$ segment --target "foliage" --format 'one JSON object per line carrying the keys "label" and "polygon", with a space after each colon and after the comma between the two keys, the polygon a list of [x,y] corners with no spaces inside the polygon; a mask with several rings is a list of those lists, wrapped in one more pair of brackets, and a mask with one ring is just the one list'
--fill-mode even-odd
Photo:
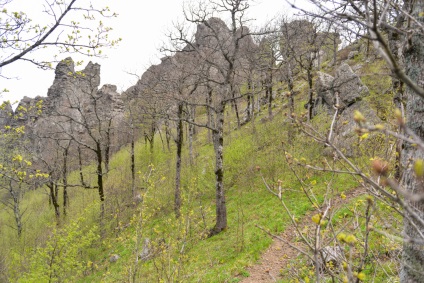
{"label": "foliage", "polygon": [[86,258],[87,252],[99,238],[97,226],[87,226],[86,219],[82,216],[64,227],[53,229],[50,237],[44,246],[36,248],[28,259],[22,258],[18,255],[15,255],[15,259],[25,261],[29,269],[25,273],[21,275],[17,272],[14,279],[15,282],[75,282],[75,280],[84,274],[84,272],[93,268],[93,263]]}

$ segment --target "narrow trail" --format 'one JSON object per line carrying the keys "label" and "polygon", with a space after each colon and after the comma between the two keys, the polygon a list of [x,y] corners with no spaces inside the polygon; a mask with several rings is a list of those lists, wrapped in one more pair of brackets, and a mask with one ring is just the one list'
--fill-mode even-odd
{"label": "narrow trail", "polygon": [[[260,260],[254,265],[247,268],[247,272],[249,273],[250,277],[243,277],[240,283],[254,283],[277,282],[278,279],[281,279],[281,272],[288,264],[291,260],[296,258],[301,255],[299,252],[288,244],[277,239],[273,239],[271,246],[263,253]],[[333,199],[333,210],[341,208],[345,204],[349,203],[349,201],[366,192],[363,188],[357,188],[345,193],[347,198],[343,199],[339,197]],[[293,245],[300,247],[303,244],[300,242],[295,242],[296,232],[294,225],[289,225],[283,233],[279,235],[282,238]],[[309,227],[315,226],[311,219],[312,215],[316,214],[316,211],[309,211],[298,224],[301,229],[306,226]]]}

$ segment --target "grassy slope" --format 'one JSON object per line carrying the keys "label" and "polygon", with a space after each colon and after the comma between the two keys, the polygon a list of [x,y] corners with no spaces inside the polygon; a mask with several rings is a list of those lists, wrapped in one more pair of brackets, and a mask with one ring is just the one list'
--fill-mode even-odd
{"label": "grassy slope", "polygon": [[[238,130],[234,130],[235,124],[228,123],[225,141],[225,182],[228,210],[228,230],[214,237],[204,238],[206,231],[213,226],[214,214],[214,163],[213,148],[207,141],[207,133],[203,130],[198,133],[195,144],[196,157],[191,166],[186,151],[183,163],[183,215],[179,221],[173,217],[173,195],[174,151],[163,150],[157,137],[153,156],[147,147],[140,143],[136,147],[137,158],[138,182],[143,189],[144,202],[142,206],[131,205],[129,155],[128,149],[123,149],[114,156],[111,162],[112,171],[107,178],[107,196],[104,239],[91,243],[90,248],[84,251],[80,259],[84,264],[84,276],[80,282],[126,282],[133,277],[138,282],[155,282],[161,279],[166,282],[181,280],[185,282],[237,282],[236,275],[248,276],[243,267],[254,263],[272,240],[254,225],[262,226],[276,233],[283,231],[290,222],[279,201],[267,191],[255,167],[260,166],[260,172],[273,187],[281,179],[286,189],[285,195],[289,208],[295,216],[300,217],[313,207],[301,192],[299,184],[287,166],[281,144],[282,140],[287,144],[287,130],[289,126],[283,113],[284,109],[277,108],[275,116],[272,120],[261,123],[265,110],[251,123]],[[15,266],[11,270],[20,270],[19,263],[24,264],[26,255],[36,243],[44,243],[49,233],[42,232],[54,221],[52,210],[47,207],[47,196],[39,190],[26,195],[24,206],[29,208],[26,218],[26,232],[23,240],[18,241],[13,236],[13,231],[6,229],[1,230],[2,247],[10,247],[8,257],[13,253],[24,255],[13,262]],[[89,227],[98,224],[98,207],[96,191],[73,189],[71,196],[71,204],[65,224],[80,215],[84,216],[83,225]],[[314,144],[299,133],[288,150],[295,156],[311,161],[320,159],[322,147]],[[162,252],[152,260],[135,264],[135,249],[145,238],[149,238],[155,251]],[[311,186],[316,193],[322,192],[330,176],[326,174],[313,174],[298,168],[299,172]],[[356,185],[351,177],[339,175],[332,181],[338,184],[335,194],[351,189]],[[298,112],[302,111],[305,98],[301,93],[296,99]],[[108,262],[111,254],[118,254],[121,258],[115,263]],[[11,219],[1,211],[0,218],[3,222]],[[329,119],[320,120],[319,125],[323,130]],[[91,204],[92,208],[87,212],[86,207]],[[276,104],[283,104],[279,97]],[[381,91],[370,86],[374,92]],[[305,83],[299,83],[301,89]],[[94,169],[86,168],[87,172]],[[2,248],[2,254],[7,252]]]}

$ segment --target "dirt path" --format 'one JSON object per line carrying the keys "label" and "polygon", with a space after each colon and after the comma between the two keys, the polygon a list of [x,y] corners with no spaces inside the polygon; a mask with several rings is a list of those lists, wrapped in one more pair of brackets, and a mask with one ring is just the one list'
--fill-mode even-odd
{"label": "dirt path", "polygon": [[[262,255],[260,260],[254,265],[247,268],[247,272],[251,275],[250,276],[241,280],[240,283],[246,283],[275,282],[281,278],[281,270],[285,268],[289,262],[291,260],[299,256],[299,252],[288,244],[278,240],[274,239],[270,247]],[[349,202],[353,198],[365,193],[365,189],[359,188],[346,193],[346,199],[334,198],[332,206],[336,209]],[[301,242],[295,242],[296,234],[294,226],[291,225],[279,236],[295,246],[300,246]],[[315,225],[310,218],[317,212],[315,211],[310,211],[304,216],[299,224],[300,229],[306,226],[310,226]]]}

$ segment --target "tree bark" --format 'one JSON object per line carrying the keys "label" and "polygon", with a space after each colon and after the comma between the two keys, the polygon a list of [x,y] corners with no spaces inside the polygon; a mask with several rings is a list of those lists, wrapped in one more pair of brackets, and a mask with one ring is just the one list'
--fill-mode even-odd
{"label": "tree bark", "polygon": [[181,191],[180,187],[181,183],[181,158],[183,138],[183,123],[182,119],[183,111],[183,107],[182,103],[178,103],[178,113],[177,134],[176,143],[177,147],[176,166],[175,187],[174,198],[174,209],[176,217],[177,218],[181,217],[180,216],[181,202]]}
{"label": "tree bark", "polygon": [[219,233],[227,228],[227,215],[225,195],[223,182],[224,178],[223,161],[223,151],[224,145],[223,143],[224,139],[223,137],[224,133],[223,129],[224,125],[224,119],[225,103],[222,103],[219,110],[217,112],[217,127],[213,132],[213,136],[214,148],[216,160],[215,168],[216,188],[216,222],[215,227],[211,230],[210,235],[211,236]]}
{"label": "tree bark", "polygon": [[[66,211],[69,204],[69,200],[67,188],[68,184],[67,183],[67,161],[69,150],[70,144],[70,142],[64,150],[63,155],[63,164],[62,173],[63,193],[63,212],[65,217],[67,215],[67,211]],[[82,171],[80,171],[81,173],[82,175]]]}
{"label": "tree bark", "polygon": [[[423,245],[408,243],[407,240],[409,238],[422,241],[424,239],[420,235],[424,234],[424,227],[417,219],[412,217],[409,212],[405,212],[407,217],[404,218],[404,232],[406,235],[402,257],[402,263],[400,275],[400,281],[403,283],[424,282],[424,274],[423,270],[424,262],[424,249]],[[410,42],[411,46],[405,55],[405,62],[407,75],[415,82],[422,87],[424,80],[424,35],[414,22],[414,24],[418,31],[412,37]],[[407,166],[410,160],[424,159],[424,151],[413,145],[405,143],[402,156],[402,162],[405,169],[403,173],[402,183],[403,187],[411,193],[420,195],[424,195],[424,182],[422,178],[417,178],[414,172],[413,167]],[[424,141],[424,99],[419,96],[408,87],[406,90],[407,99],[406,114],[407,127]],[[412,15],[421,25],[424,24],[424,17],[419,15],[424,9],[424,0],[412,1]],[[406,203],[412,208],[420,219],[424,220],[424,200],[414,201],[405,199]]]}
{"label": "tree bark", "polygon": [[57,187],[52,181],[45,185],[49,188],[50,192],[50,199],[54,209],[57,223],[59,223],[60,213],[59,205],[58,200],[57,190],[56,189]]}
{"label": "tree bark", "polygon": [[132,196],[136,195],[135,194],[135,141],[134,130],[134,126],[132,122],[131,124],[131,149],[130,153],[131,157],[131,186]]}
{"label": "tree bark", "polygon": [[313,103],[314,105],[313,98],[313,87],[312,68],[312,61],[307,71],[308,89],[308,120],[309,122],[312,118],[313,114]]}
{"label": "tree bark", "polygon": [[106,134],[105,154],[105,169],[107,173],[109,170],[110,155],[111,141],[111,134],[112,120],[111,118],[108,122],[108,124]]}
{"label": "tree bark", "polygon": [[97,181],[98,189],[100,200],[102,203],[105,199],[104,195],[103,180],[103,172],[102,163],[103,161],[101,148],[101,144],[99,142],[97,144],[96,142],[96,147],[97,167],[97,172],[96,170],[97,176]]}
{"label": "tree bark", "polygon": [[268,96],[268,114],[269,118],[272,118],[273,113],[272,112],[273,93],[272,80],[273,82],[272,70],[269,70],[269,72],[266,85]]}

